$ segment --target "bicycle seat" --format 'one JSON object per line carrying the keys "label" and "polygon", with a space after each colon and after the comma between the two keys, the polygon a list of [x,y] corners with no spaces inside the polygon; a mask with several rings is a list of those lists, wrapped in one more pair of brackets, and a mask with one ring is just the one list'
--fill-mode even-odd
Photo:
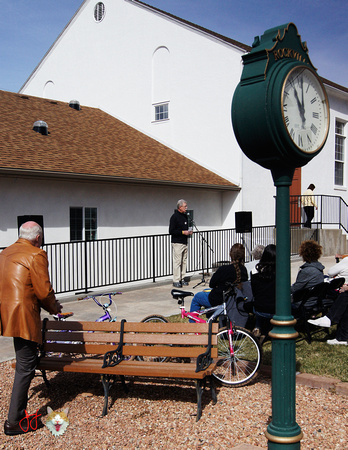
{"label": "bicycle seat", "polygon": [[186,291],[182,291],[177,289],[173,289],[171,292],[172,297],[177,300],[177,299],[184,298],[190,296],[194,296],[194,293]]}
{"label": "bicycle seat", "polygon": [[55,315],[53,315],[54,318],[58,320],[64,320],[68,318],[69,317],[73,316],[75,314],[72,312],[68,312],[64,313],[59,313]]}

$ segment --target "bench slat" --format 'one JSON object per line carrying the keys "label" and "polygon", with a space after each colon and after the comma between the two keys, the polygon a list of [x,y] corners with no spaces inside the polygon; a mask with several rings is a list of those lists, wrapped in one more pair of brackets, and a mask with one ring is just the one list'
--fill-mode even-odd
{"label": "bench slat", "polygon": [[[135,343],[142,344],[161,344],[165,339],[165,342],[171,345],[206,345],[208,337],[207,333],[196,334],[194,333],[179,334],[157,333],[125,333],[123,342],[131,344]],[[106,332],[102,333],[92,332],[72,332],[62,331],[58,332],[54,331],[46,331],[45,336],[46,341],[54,341],[62,342],[66,341],[85,342],[119,343],[120,333],[114,333]],[[212,345],[216,345],[216,335],[213,335]]]}
{"label": "bench slat", "polygon": [[44,370],[70,372],[87,373],[95,373],[100,374],[147,377],[178,378],[203,379],[208,375],[211,375],[217,363],[212,363],[208,368],[200,372],[196,372],[196,363],[162,363],[138,361],[123,361],[118,365],[111,367],[102,368],[102,361],[92,360],[76,360],[72,359],[70,360],[58,358],[45,358],[40,361],[38,369]]}
{"label": "bench slat", "polygon": [[[166,333],[202,333],[207,332],[207,323],[158,323],[146,322],[148,323],[140,322],[125,322],[124,327],[124,332],[134,332],[151,333],[155,332],[157,333],[161,332]],[[46,330],[61,330],[84,331],[107,331],[120,332],[120,322],[110,322],[70,321],[62,321],[48,320],[46,323]],[[213,322],[212,327],[213,333],[217,333],[218,329],[218,324]]]}

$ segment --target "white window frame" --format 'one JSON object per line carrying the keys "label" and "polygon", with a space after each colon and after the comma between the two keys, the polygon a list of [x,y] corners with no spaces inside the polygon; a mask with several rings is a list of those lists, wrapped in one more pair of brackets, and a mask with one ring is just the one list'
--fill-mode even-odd
{"label": "white window frame", "polygon": [[[345,173],[346,145],[346,124],[343,120],[336,119],[335,124],[335,149],[334,172],[334,182],[335,186],[341,188],[345,186]],[[340,169],[340,177],[342,180],[338,178],[338,169]]]}
{"label": "white window frame", "polygon": [[[153,104],[153,122],[157,123],[162,122],[168,121],[169,119],[169,101],[165,101],[167,102],[162,102]],[[159,110],[162,108],[162,111]]]}
{"label": "white window frame", "polygon": [[[83,240],[96,240],[98,237],[98,211],[96,207],[70,207],[70,216],[69,220],[70,236],[70,240],[71,242]],[[95,226],[90,226],[94,219],[95,223]],[[72,220],[73,220],[74,224],[74,228],[72,231]],[[74,218],[72,219],[72,215],[72,211],[74,211]],[[73,239],[72,235],[79,236]],[[80,215],[80,221],[78,217],[78,216]]]}

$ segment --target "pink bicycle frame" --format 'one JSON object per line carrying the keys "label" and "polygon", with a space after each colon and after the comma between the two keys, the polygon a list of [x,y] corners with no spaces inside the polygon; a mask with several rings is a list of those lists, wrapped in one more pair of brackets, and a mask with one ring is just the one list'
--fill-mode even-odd
{"label": "pink bicycle frame", "polygon": [[[197,323],[206,323],[206,320],[205,320],[199,316],[205,314],[205,311],[188,312],[186,311],[184,306],[180,306],[181,314],[181,318],[188,318],[193,320]],[[229,343],[230,355],[232,356],[234,355],[233,342],[232,343],[233,329],[232,323],[231,321],[229,326],[228,333]]]}

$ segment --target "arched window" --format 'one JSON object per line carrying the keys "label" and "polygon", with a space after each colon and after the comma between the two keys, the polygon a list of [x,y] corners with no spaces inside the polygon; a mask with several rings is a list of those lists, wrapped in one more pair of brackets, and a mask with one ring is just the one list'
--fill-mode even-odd
{"label": "arched window", "polygon": [[99,2],[95,5],[94,12],[94,18],[96,22],[98,22],[102,21],[105,15],[105,7],[104,3],[100,2]]}
{"label": "arched window", "polygon": [[154,108],[153,111],[153,120],[155,121],[168,120],[169,118],[170,84],[170,55],[169,50],[165,47],[160,47],[154,52],[152,66],[152,103]]}

